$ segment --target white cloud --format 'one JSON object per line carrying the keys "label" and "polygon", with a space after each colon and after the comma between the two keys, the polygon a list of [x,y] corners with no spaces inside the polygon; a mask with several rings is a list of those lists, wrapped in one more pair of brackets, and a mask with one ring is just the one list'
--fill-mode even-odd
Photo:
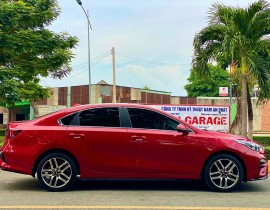
{"label": "white cloud", "polygon": [[183,85],[186,84],[188,75],[186,75],[182,69],[178,66],[172,65],[167,65],[147,67],[140,65],[133,64],[129,64],[117,69],[117,82],[119,85],[137,87],[142,88],[146,85],[151,89],[156,90],[172,92],[173,95],[186,95],[186,93],[183,89]]}

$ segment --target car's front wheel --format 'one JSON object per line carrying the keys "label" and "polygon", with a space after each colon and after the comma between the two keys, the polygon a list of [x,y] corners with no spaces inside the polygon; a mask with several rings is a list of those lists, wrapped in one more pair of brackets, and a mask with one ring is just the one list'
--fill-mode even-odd
{"label": "car's front wheel", "polygon": [[204,180],[207,186],[211,189],[215,191],[226,192],[232,191],[237,189],[243,180],[244,175],[244,171],[242,166],[238,159],[231,155],[227,154],[220,154],[213,157],[206,163],[203,174]]}
{"label": "car's front wheel", "polygon": [[72,186],[75,181],[77,177],[77,171],[76,166],[74,162],[68,155],[60,153],[55,153],[48,155],[42,159],[37,168],[37,177],[39,182],[42,187],[50,191],[61,191],[66,190]]}

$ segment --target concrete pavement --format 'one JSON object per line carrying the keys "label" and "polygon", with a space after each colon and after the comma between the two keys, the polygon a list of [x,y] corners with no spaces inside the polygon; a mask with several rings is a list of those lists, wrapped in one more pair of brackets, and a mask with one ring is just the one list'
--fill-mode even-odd
{"label": "concrete pavement", "polygon": [[72,190],[58,193],[48,192],[40,187],[36,179],[30,176],[0,171],[0,209],[20,208],[31,209],[35,208],[50,209],[72,209],[76,208],[81,209],[171,209],[223,209],[254,209],[259,210],[266,209],[270,210],[270,179],[254,182],[242,183],[238,191],[231,193],[218,193],[209,191],[201,182],[195,181],[157,180],[88,180],[78,181]]}

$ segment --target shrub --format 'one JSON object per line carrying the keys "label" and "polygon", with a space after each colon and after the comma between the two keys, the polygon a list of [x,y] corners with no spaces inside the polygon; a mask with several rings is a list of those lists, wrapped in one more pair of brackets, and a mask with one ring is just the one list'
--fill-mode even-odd
{"label": "shrub", "polygon": [[268,160],[270,160],[270,146],[266,146],[268,147],[265,147],[266,155]]}
{"label": "shrub", "polygon": [[0,136],[4,136],[5,134],[5,129],[0,129]]}
{"label": "shrub", "polygon": [[253,140],[263,145],[264,146],[270,146],[270,136],[255,136],[254,135]]}

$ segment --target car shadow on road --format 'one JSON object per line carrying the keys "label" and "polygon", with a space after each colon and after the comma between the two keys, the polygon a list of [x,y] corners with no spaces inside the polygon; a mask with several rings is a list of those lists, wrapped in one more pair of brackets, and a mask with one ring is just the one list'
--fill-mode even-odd
{"label": "car shadow on road", "polygon": [[28,178],[18,179],[6,182],[1,183],[1,184],[0,188],[6,190],[13,191],[17,190],[22,191],[41,191],[42,189],[37,180],[30,177],[31,178]]}
{"label": "car shadow on road", "polygon": [[78,180],[75,184],[73,188],[73,190],[132,190],[138,190],[153,191],[158,190],[179,191],[177,190],[184,191],[194,191],[192,190],[198,191],[196,190],[203,191],[208,190],[205,185],[201,182],[197,181],[181,180],[182,181],[176,180],[137,180],[131,179],[133,180],[119,179],[89,179],[85,180]]}
{"label": "car shadow on road", "polygon": [[[213,192],[208,189],[206,185],[202,181],[186,180],[143,180],[109,179],[88,179],[86,180],[77,180],[72,190],[76,191],[93,190],[128,190],[133,191],[131,190],[153,191],[202,191]],[[243,182],[237,191],[238,192],[260,192],[268,190],[263,188],[260,186],[253,182],[245,183]]]}
{"label": "car shadow on road", "polygon": [[[138,180],[134,179],[130,180],[122,179],[84,179],[82,180],[77,180],[74,185],[70,191],[91,191],[112,190],[135,191],[139,190],[144,191],[191,191],[212,192],[205,185],[202,181],[184,180]],[[47,191],[42,189],[37,180],[32,178],[24,178],[22,179],[17,179],[11,182],[2,183],[0,188],[7,190],[32,191]],[[264,185],[253,182],[245,183],[243,182],[239,188],[236,192],[240,193],[243,192],[263,192],[268,190]]]}

